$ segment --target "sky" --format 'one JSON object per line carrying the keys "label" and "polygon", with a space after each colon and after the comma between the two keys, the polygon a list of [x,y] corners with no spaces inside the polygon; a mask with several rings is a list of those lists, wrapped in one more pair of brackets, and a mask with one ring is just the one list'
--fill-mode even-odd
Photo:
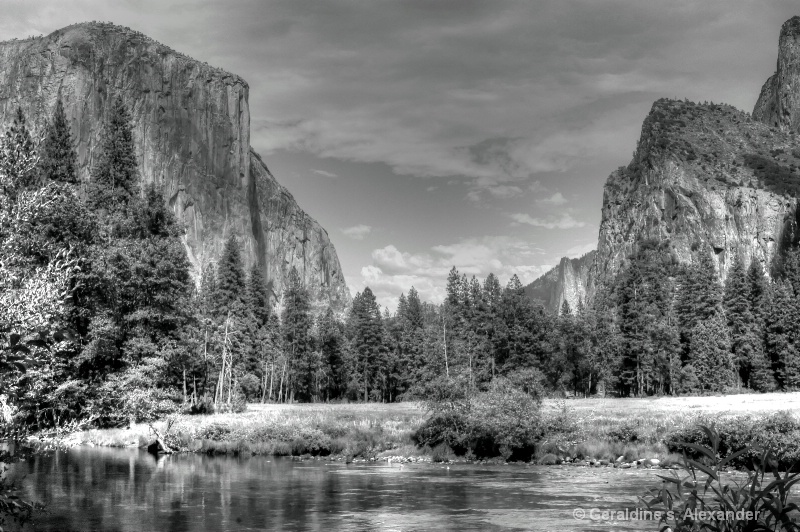
{"label": "sky", "polygon": [[251,144],[300,205],[330,233],[352,294],[369,286],[382,304],[393,310],[398,296],[413,285],[424,299],[440,302],[449,268],[482,279],[492,271],[505,283],[514,273],[527,285],[566,256],[577,257],[596,247],[605,179],[617,167],[627,165],[652,102],[663,97],[728,103],[750,113],[763,83],[775,70],[780,24],[800,11],[796,2],[723,0],[646,2],[635,0],[506,1],[502,0],[304,0],[154,1],[0,0],[0,39],[45,34],[72,23],[95,20],[129,26],[185,54],[242,76],[250,85]]}

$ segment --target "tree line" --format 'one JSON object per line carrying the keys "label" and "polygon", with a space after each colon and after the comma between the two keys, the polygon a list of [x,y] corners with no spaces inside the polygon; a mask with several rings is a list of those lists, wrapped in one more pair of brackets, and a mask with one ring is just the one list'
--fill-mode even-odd
{"label": "tree line", "polygon": [[144,184],[140,178],[128,111],[120,98],[114,101],[103,124],[102,145],[88,181],[81,181],[69,125],[60,100],[40,139],[33,139],[21,109],[0,141],[0,358],[3,412],[30,427],[56,426],[87,419],[102,425],[149,419],[181,408],[226,410],[253,401],[391,401],[430,397],[443,381],[473,392],[486,391],[497,376],[524,392],[637,395],[721,392],[735,388],[765,391],[800,388],[800,252],[790,249],[781,260],[781,273],[768,280],[759,262],[736,257],[723,287],[712,254],[698,244],[689,265],[680,265],[668,243],[640,242],[614,279],[601,288],[588,306],[580,300],[574,310],[565,302],[556,316],[526,296],[516,275],[504,287],[493,273],[481,281],[451,270],[446,281],[446,299],[440,304],[423,302],[414,287],[399,297],[396,312],[382,311],[369,287],[356,295],[349,309],[313,311],[309,292],[297,270],[290,270],[285,288],[276,298],[259,262],[246,269],[237,237],[230,234],[218,263],[205,265],[196,284],[181,240],[183,230],[155,184]]}

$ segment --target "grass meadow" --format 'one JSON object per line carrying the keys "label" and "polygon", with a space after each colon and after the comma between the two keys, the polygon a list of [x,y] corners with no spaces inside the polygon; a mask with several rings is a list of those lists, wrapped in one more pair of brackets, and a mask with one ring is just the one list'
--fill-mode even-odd
{"label": "grass meadow", "polygon": [[[433,454],[431,449],[418,449],[410,437],[429,415],[419,402],[387,404],[250,404],[245,412],[204,415],[179,415],[154,423],[153,427],[176,449],[213,454],[329,455],[345,459],[395,456],[416,457]],[[542,418],[549,429],[536,455],[540,458],[544,455],[614,461],[621,456],[627,461],[656,457],[666,464],[679,458],[670,454],[663,442],[664,436],[699,422],[709,423],[742,416],[756,418],[786,410],[800,418],[800,392],[794,393],[754,394],[696,397],[546,399],[542,406]],[[64,442],[69,445],[83,444],[105,446],[140,446],[152,442],[155,436],[149,424],[137,424],[125,429],[90,430],[71,434]]]}

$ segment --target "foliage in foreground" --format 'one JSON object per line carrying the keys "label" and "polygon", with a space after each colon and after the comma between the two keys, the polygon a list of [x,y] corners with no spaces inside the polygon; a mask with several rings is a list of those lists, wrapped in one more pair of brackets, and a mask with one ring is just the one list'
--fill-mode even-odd
{"label": "foliage in foreground", "polygon": [[[784,411],[764,417],[738,416],[714,423],[714,434],[716,439],[717,451],[721,457],[728,460],[729,465],[739,468],[752,468],[754,463],[758,462],[761,448],[769,448],[773,450],[773,459],[777,461],[780,467],[787,469],[800,461],[800,423],[790,412]],[[687,454],[691,459],[700,459],[705,454],[700,450],[715,445],[703,423],[696,423],[667,435],[664,442],[670,452]]]}
{"label": "foliage in foreground", "polygon": [[444,379],[431,386],[428,395],[434,399],[428,402],[432,415],[413,435],[416,445],[434,448],[445,444],[457,454],[481,458],[501,456],[505,459],[529,460],[534,452],[536,443],[542,438],[543,426],[540,413],[541,399],[536,390],[525,391],[509,379],[498,377],[493,380],[485,391],[470,393],[465,383],[450,379]]}
{"label": "foliage in foreground", "polygon": [[21,496],[19,487],[15,481],[9,479],[8,474],[9,468],[8,464],[24,459],[26,455],[30,453],[30,449],[23,448],[11,443],[0,450],[0,485],[0,532],[11,526],[15,527],[22,527],[33,519],[36,513],[44,509],[42,505],[25,499]]}
{"label": "foliage in foreground", "polygon": [[[721,436],[715,429],[703,426],[702,430],[708,441],[709,445],[698,445],[684,441],[683,446],[699,455],[698,461],[685,455],[681,466],[682,474],[674,471],[672,476],[659,475],[667,485],[659,490],[652,489],[642,500],[650,510],[663,512],[661,531],[685,532],[707,530],[724,532],[755,531],[799,531],[800,509],[795,502],[789,502],[790,490],[800,479],[800,472],[792,471],[781,473],[779,465],[771,448],[760,449],[750,445],[721,459]],[[749,454],[754,455],[745,481],[723,480],[725,469],[734,463],[736,459]]]}

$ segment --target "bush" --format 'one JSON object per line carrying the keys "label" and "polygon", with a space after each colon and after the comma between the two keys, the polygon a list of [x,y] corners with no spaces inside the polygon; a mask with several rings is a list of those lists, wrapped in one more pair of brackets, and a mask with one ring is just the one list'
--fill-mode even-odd
{"label": "bush", "polygon": [[411,437],[417,445],[433,447],[446,445],[459,455],[469,451],[480,457],[494,457],[500,455],[507,459],[511,458],[528,460],[534,452],[536,443],[542,438],[542,424],[540,414],[540,401],[513,384],[510,380],[501,377],[492,381],[488,390],[467,398],[464,387],[458,388],[447,382],[437,384],[435,389],[438,400],[431,403],[433,414]]}
{"label": "bush", "polygon": [[[787,468],[800,462],[800,423],[788,412],[781,412],[762,418],[755,418],[748,416],[739,416],[711,425],[719,438],[718,447],[723,458],[736,455],[730,462],[730,466],[752,468],[754,460],[758,459],[760,451],[754,448],[771,448],[774,452],[775,458],[782,468]],[[696,447],[706,447],[712,444],[708,433],[704,428],[706,422],[702,421],[667,435],[664,442],[670,452],[683,453],[693,459],[701,459],[703,455]],[[744,449],[751,449],[743,453],[737,454]]]}
{"label": "bush", "polygon": [[640,438],[639,428],[631,423],[629,422],[609,430],[608,435],[611,439],[622,442],[634,442],[639,440]]}
{"label": "bush", "polygon": [[431,454],[431,460],[438,463],[445,462],[449,462],[455,459],[456,456],[452,449],[446,444],[440,444],[433,448]]}
{"label": "bush", "polygon": [[[669,528],[677,532],[689,532],[697,530],[746,531],[754,530],[797,531],[800,514],[797,504],[788,501],[792,486],[800,482],[800,473],[790,472],[781,475],[776,457],[769,449],[764,450],[749,444],[736,453],[723,457],[722,434],[711,427],[701,426],[700,430],[708,444],[691,446],[703,463],[687,458],[680,464],[683,474],[673,471],[671,476],[659,475],[667,487],[649,490],[647,495],[641,498],[649,510],[662,512],[662,530]],[[755,457],[746,482],[723,483],[721,473],[741,455],[750,454]],[[695,514],[696,520],[686,514],[694,510],[703,511],[702,515]]]}
{"label": "bush", "polygon": [[239,391],[246,402],[254,402],[261,397],[260,396],[261,383],[259,378],[255,375],[251,373],[247,373],[240,378],[238,382]]}
{"label": "bush", "polygon": [[540,415],[540,401],[513,385],[511,381],[501,377],[493,380],[488,391],[478,394],[472,402],[472,406],[467,421],[470,426],[476,454],[493,455],[501,454],[505,458],[515,457],[528,460],[534,451],[536,442],[542,437],[542,427]]}
{"label": "bush", "polygon": [[197,437],[200,439],[205,439],[215,441],[221,441],[226,440],[233,430],[230,427],[219,423],[213,423],[204,427],[198,432]]}
{"label": "bush", "polygon": [[213,401],[208,398],[204,398],[199,401],[190,405],[188,409],[186,409],[184,413],[191,415],[209,415],[215,413],[215,409]]}

